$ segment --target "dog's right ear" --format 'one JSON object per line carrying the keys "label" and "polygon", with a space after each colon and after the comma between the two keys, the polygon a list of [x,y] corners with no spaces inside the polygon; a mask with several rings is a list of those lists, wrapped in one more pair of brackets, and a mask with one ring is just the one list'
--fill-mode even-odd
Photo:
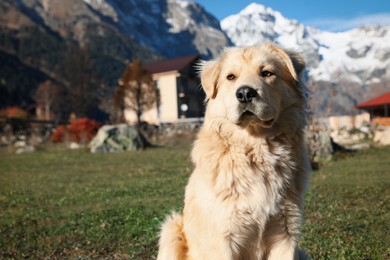
{"label": "dog's right ear", "polygon": [[221,66],[219,61],[217,60],[213,60],[211,61],[203,62],[200,67],[201,67],[201,83],[204,90],[207,96],[207,99],[213,99],[216,97],[217,93],[218,79],[220,72]]}

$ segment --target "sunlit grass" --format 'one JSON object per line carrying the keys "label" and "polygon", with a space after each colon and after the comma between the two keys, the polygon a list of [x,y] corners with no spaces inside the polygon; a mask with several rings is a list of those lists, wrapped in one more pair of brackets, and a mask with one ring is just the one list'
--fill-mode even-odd
{"label": "sunlit grass", "polygon": [[314,172],[309,191],[306,197],[305,214],[305,224],[302,236],[302,247],[315,259],[389,259],[390,255],[390,154],[390,147],[363,150],[354,155],[331,163],[318,171]]}
{"label": "sunlit grass", "polygon": [[[107,154],[91,154],[84,150],[70,151],[49,147],[30,154],[15,155],[0,149],[0,258],[91,257],[104,257],[138,259],[150,259],[156,256],[159,224],[171,210],[181,210],[184,193],[184,188],[192,168],[189,158],[190,146],[185,146],[148,149],[142,152]],[[389,258],[390,232],[389,228],[390,212],[390,147],[365,150],[335,161],[313,173],[310,188],[306,197],[305,224],[303,229],[301,247],[314,259],[382,259]]]}

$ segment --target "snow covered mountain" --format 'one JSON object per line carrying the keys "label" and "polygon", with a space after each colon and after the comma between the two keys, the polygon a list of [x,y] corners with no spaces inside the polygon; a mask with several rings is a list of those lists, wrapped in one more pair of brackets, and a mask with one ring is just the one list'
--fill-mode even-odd
{"label": "snow covered mountain", "polygon": [[390,27],[371,27],[359,28],[344,32],[327,32],[303,25],[294,20],[287,19],[281,13],[259,4],[251,4],[239,13],[228,17],[221,21],[222,28],[236,46],[247,46],[259,44],[265,41],[271,41],[286,47],[300,51],[306,56],[310,70],[310,74],[312,82],[313,98],[312,109],[319,114],[345,114],[357,112],[353,107],[357,103],[382,93],[390,88]]}

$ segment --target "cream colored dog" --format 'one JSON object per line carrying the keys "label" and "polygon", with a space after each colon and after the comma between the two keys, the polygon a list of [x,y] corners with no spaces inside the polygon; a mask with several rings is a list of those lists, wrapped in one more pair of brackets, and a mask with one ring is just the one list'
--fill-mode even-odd
{"label": "cream colored dog", "polygon": [[227,48],[218,59],[203,63],[201,74],[201,81],[208,100],[204,124],[194,145],[192,156],[195,167],[186,188],[183,214],[172,214],[162,226],[158,259],[209,259],[213,260],[228,259],[291,259],[298,258],[297,245],[300,229],[303,195],[309,170],[309,164],[305,146],[303,129],[306,123],[305,102],[305,88],[299,79],[299,74],[304,70],[305,64],[301,56],[268,43],[258,47],[238,48]]}

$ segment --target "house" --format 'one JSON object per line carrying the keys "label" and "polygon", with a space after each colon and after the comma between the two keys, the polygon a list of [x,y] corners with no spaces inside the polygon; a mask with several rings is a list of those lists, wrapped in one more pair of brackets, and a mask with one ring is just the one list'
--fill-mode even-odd
{"label": "house", "polygon": [[383,125],[390,126],[390,91],[389,91],[380,96],[377,97],[356,105],[357,108],[365,110],[370,113],[370,118],[373,123],[375,123],[379,125]]}
{"label": "house", "polygon": [[[200,86],[200,80],[196,68],[196,64],[200,61],[198,56],[193,55],[167,60],[142,65],[148,72],[152,74],[153,80],[155,81],[160,93],[160,101],[155,107],[150,110],[142,113],[141,120],[150,124],[154,124],[158,125],[166,123],[176,123],[185,121],[198,120],[204,117],[204,104],[205,94]],[[133,111],[125,110],[125,118],[128,123],[132,124],[136,122],[136,116]]]}

